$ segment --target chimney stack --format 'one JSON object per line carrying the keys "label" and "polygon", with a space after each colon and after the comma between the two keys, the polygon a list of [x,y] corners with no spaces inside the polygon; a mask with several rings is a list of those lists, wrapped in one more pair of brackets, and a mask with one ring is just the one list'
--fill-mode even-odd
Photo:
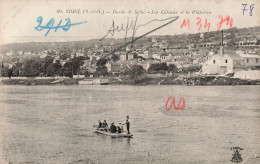
{"label": "chimney stack", "polygon": [[223,40],[223,30],[221,30],[221,42],[220,51],[221,55],[224,55],[224,51]]}

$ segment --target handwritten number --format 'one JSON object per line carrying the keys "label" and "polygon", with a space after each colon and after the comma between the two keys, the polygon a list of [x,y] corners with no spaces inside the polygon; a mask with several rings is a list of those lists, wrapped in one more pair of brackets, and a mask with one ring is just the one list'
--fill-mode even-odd
{"label": "handwritten number", "polygon": [[[46,37],[52,28],[55,22],[54,18],[52,18],[46,25],[46,26],[48,30],[45,35]],[[48,29],[48,27],[49,27],[49,28]]]}
{"label": "handwritten number", "polygon": [[197,25],[199,25],[198,31],[200,31],[200,30],[202,26],[201,22],[201,18],[199,17],[197,17],[198,23],[197,21]]}
{"label": "handwritten number", "polygon": [[[249,8],[250,8],[250,12],[249,15],[252,16],[253,15],[253,11],[254,7],[255,4],[251,4]],[[247,9],[246,8],[247,4],[242,4],[243,8],[242,10],[243,12],[243,16],[245,13],[245,11],[249,10]]]}
{"label": "handwritten number", "polygon": [[56,32],[60,26],[60,25],[62,21],[61,19],[59,23],[56,27],[55,29],[55,33]]}
{"label": "handwritten number", "polygon": [[207,19],[205,19],[205,23],[204,28],[206,29],[208,26],[208,32],[210,28],[210,22],[207,22]]}
{"label": "handwritten number", "polygon": [[243,14],[244,16],[244,12],[248,10],[246,8],[247,4],[242,4],[244,8],[241,10],[243,10]]}
{"label": "handwritten number", "polygon": [[41,28],[40,30],[39,27],[41,26],[42,20],[42,16],[39,16],[36,21],[39,23],[37,27],[34,28],[39,31],[44,30]]}
{"label": "handwritten number", "polygon": [[249,15],[252,16],[253,14],[254,4],[253,4],[251,5],[250,6],[250,11]]}
{"label": "handwritten number", "polygon": [[233,18],[228,15],[227,15],[225,19],[224,20],[222,16],[218,16],[218,18],[222,19],[221,20],[218,24],[217,27],[218,25],[218,30],[216,31],[220,31],[222,24],[226,22],[226,25],[229,25],[231,30],[232,26],[233,26]]}
{"label": "handwritten number", "polygon": [[68,31],[70,29],[71,25],[71,23],[70,18],[66,18],[65,21],[67,22],[65,26],[66,27],[61,28],[65,31]]}
{"label": "handwritten number", "polygon": [[62,20],[60,20],[57,26],[54,26],[55,21],[54,17],[53,19],[52,17],[44,27],[42,24],[43,19],[42,16],[39,16],[36,21],[38,22],[38,26],[37,26],[34,28],[38,31],[41,31],[46,29],[48,31],[45,33],[45,37],[47,36],[50,31],[50,30],[54,29],[54,32],[58,32],[57,31],[60,27],[63,31],[67,31],[69,30],[71,26],[79,25],[85,23],[87,23],[87,21],[80,22],[72,24],[70,20],[70,18],[66,18],[65,20],[66,24],[62,26],[62,24],[61,26]]}

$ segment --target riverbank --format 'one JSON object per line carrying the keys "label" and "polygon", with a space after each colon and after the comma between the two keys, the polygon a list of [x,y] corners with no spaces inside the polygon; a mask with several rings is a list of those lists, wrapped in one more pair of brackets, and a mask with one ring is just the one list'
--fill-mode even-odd
{"label": "riverbank", "polygon": [[260,83],[259,81],[255,80],[243,79],[227,77],[207,78],[209,77],[191,78],[171,77],[160,77],[156,78],[146,78],[141,81],[140,81],[137,83],[136,84],[134,80],[127,78],[123,78],[119,81],[116,81],[111,84],[118,85],[193,85],[202,86],[221,85],[259,85]]}
{"label": "riverbank", "polygon": [[[31,78],[27,79],[7,79],[1,80],[1,84],[6,85],[77,85],[79,80],[81,79],[72,79],[74,78],[63,79],[59,81],[58,81],[55,79],[36,79]],[[52,83],[56,81],[57,81],[56,83]]]}
{"label": "riverbank", "polygon": [[[255,80],[242,79],[227,77],[203,77],[189,78],[185,78],[178,76],[171,76],[169,77],[148,77],[144,78],[140,81],[137,82],[132,79],[128,77],[108,77],[109,85],[138,85],[142,86],[149,85],[207,85],[260,85],[259,81]],[[6,85],[78,85],[80,80],[83,80],[83,78],[79,78],[55,79],[39,79],[30,78],[26,79],[3,79],[1,80],[1,84]]]}

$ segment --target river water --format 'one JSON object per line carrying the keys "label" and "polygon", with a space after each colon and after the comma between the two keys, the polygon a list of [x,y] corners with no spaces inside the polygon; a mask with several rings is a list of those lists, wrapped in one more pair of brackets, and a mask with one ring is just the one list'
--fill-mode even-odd
{"label": "river water", "polygon": [[[241,152],[244,163],[259,163],[260,159],[252,156],[260,154],[260,86],[109,86],[1,86],[0,91],[1,95],[0,100],[0,138],[1,146],[0,153],[1,157],[0,163],[94,163],[110,164],[123,163],[231,163],[233,151],[229,148],[236,146],[243,148]],[[93,125],[99,120],[107,119],[108,124],[113,123],[125,122],[126,115],[130,115],[132,138],[113,138],[94,133]],[[166,112],[165,105],[169,96],[176,97],[176,105],[181,96],[185,99],[185,110],[179,110],[173,108]]]}

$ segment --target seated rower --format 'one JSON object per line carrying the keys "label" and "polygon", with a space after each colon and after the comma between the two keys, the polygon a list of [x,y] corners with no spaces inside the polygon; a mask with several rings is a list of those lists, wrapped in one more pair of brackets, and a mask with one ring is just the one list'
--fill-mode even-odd
{"label": "seated rower", "polygon": [[110,132],[112,133],[116,133],[117,129],[115,125],[114,124],[113,122],[110,127]]}
{"label": "seated rower", "polygon": [[117,125],[117,131],[118,133],[122,133],[123,131],[123,126],[120,122],[118,127]]}
{"label": "seated rower", "polygon": [[102,126],[102,128],[104,128],[106,132],[108,128],[108,125],[105,119]]}
{"label": "seated rower", "polygon": [[102,123],[99,119],[98,123],[99,121],[98,129],[102,128]]}

